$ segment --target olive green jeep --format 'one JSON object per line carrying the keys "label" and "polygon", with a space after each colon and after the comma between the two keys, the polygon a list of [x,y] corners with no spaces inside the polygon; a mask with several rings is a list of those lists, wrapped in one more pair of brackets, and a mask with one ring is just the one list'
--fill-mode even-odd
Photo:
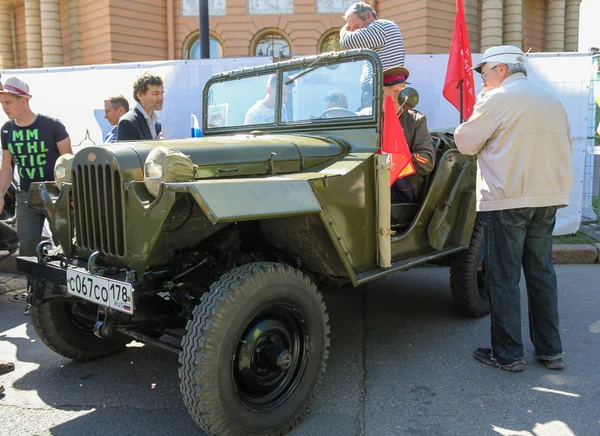
{"label": "olive green jeep", "polygon": [[[390,170],[386,155],[379,152],[382,139],[382,68],[378,56],[368,49],[326,54],[213,75],[203,90],[203,138],[130,142],[88,147],[56,162],[55,182],[32,184],[29,205],[46,207],[58,249],[42,241],[35,257],[18,257],[18,268],[32,277],[30,292],[32,324],[46,345],[64,357],[84,362],[120,352],[132,338],[179,353],[181,393],[190,415],[206,433],[218,435],[259,434],[285,434],[305,416],[327,365],[329,341],[328,313],[318,288],[344,284],[358,287],[367,282],[426,263],[451,265],[450,288],[458,310],[469,317],[487,315],[490,306],[482,290],[482,231],[475,214],[476,159],[459,154],[450,134],[432,133],[437,161],[417,204],[390,204]],[[364,63],[371,65],[374,94],[365,100],[360,81]]]}

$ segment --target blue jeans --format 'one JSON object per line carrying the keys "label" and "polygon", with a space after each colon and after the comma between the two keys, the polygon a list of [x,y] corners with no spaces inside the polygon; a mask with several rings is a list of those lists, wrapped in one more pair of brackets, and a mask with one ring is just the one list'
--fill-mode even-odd
{"label": "blue jeans", "polygon": [[531,339],[535,348],[536,358],[550,360],[562,357],[562,348],[559,330],[559,320],[557,298],[557,283],[555,271],[552,262],[552,234],[556,220],[556,206],[546,207],[513,209],[481,213],[484,225],[485,254],[485,287],[490,297],[491,309],[491,337],[493,357],[501,364],[509,364],[523,359],[523,346],[521,336],[520,277],[522,267],[525,275],[529,306],[529,322]]}

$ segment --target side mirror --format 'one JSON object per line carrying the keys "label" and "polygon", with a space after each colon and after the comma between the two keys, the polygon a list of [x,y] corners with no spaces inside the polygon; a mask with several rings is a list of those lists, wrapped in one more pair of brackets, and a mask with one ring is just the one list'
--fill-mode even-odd
{"label": "side mirror", "polygon": [[410,87],[406,87],[402,89],[398,95],[398,101],[401,107],[408,109],[412,109],[418,105],[419,99],[419,95],[415,88]]}

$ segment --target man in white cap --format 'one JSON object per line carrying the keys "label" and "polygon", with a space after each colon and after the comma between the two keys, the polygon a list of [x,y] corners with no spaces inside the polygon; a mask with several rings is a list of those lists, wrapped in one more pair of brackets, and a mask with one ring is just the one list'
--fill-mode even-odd
{"label": "man in white cap", "polygon": [[568,204],[572,178],[571,156],[572,142],[567,114],[561,103],[555,96],[528,81],[524,53],[516,46],[498,46],[486,50],[481,62],[473,68],[482,76],[484,90],[470,119],[456,128],[455,137],[457,147],[463,154],[477,155],[477,210],[484,226],[485,291],[489,293],[491,308],[491,348],[478,348],[473,355],[478,361],[510,372],[519,372],[524,370],[519,281],[522,267],[525,275],[529,302],[530,334],[538,361],[549,369],[564,369],[557,302],[557,282],[552,260],[552,237],[557,209]]}

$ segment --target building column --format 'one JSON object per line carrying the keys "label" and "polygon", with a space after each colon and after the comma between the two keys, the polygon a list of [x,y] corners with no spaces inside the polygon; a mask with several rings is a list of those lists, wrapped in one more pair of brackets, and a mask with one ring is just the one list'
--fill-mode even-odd
{"label": "building column", "polygon": [[479,7],[478,0],[466,0],[464,4],[465,19],[466,19],[469,36],[470,43],[472,52],[477,53],[480,51],[480,26]]}
{"label": "building column", "polygon": [[[565,51],[574,52],[578,51],[578,42],[579,22],[580,6],[581,0],[567,0],[565,8],[565,42],[564,49]],[[583,48],[587,50],[587,47]]]}
{"label": "building column", "polygon": [[40,27],[41,23],[40,14],[40,5],[38,0],[24,0],[25,13],[27,58],[27,68],[35,68],[42,67],[42,55],[41,32]]}
{"label": "building column", "polygon": [[63,66],[62,43],[62,39],[60,17],[60,9],[59,0],[40,0],[41,30],[42,38],[43,60],[43,66],[48,67]]}
{"label": "building column", "polygon": [[482,0],[481,50],[484,51],[493,46],[502,45],[503,35],[503,0]]}
{"label": "building column", "polygon": [[565,35],[565,0],[547,0],[546,40],[546,51],[553,52],[560,52],[564,51]]}
{"label": "building column", "polygon": [[522,22],[523,7],[522,0],[505,0],[504,5],[504,13],[503,17],[504,21],[503,32],[503,44],[508,45],[513,45],[519,48],[522,48],[522,33],[523,29]]}
{"label": "building column", "polygon": [[12,7],[7,3],[1,2],[3,0],[0,0],[0,55],[2,61],[0,64],[0,69],[3,68],[10,69],[15,68],[15,62],[13,50],[12,29],[11,21],[12,19]]}
{"label": "building column", "polygon": [[79,15],[78,0],[68,0],[67,4],[68,8],[68,14],[67,18],[69,33],[69,65],[78,65],[82,64],[81,55],[79,25]]}

